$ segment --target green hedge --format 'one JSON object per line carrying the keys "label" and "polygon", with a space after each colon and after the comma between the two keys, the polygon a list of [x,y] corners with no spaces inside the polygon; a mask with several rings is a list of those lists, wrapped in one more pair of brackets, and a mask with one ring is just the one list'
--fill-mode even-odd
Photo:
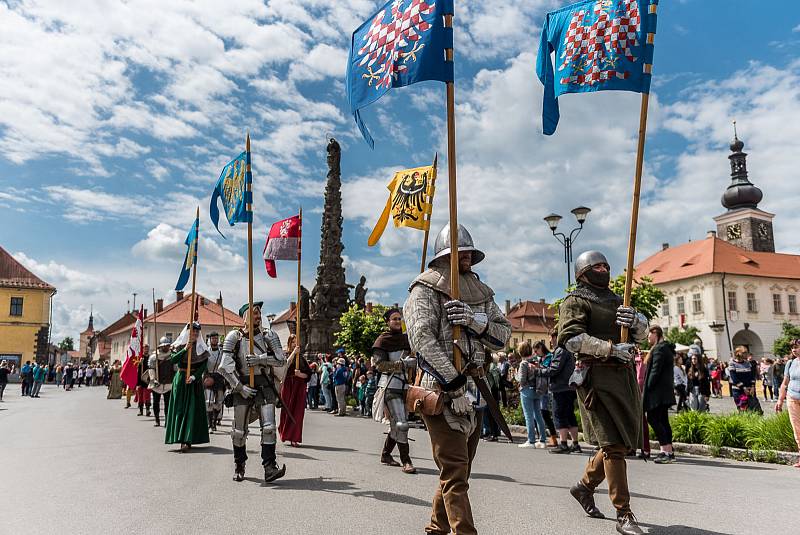
{"label": "green hedge", "polygon": [[705,444],[717,448],[722,447],[745,448],[758,451],[772,450],[793,452],[797,450],[788,414],[784,412],[766,417],[751,413],[736,413],[725,415],[712,415],[704,412],[686,411],[671,417],[671,424],[673,431],[673,441],[678,442],[700,444]]}

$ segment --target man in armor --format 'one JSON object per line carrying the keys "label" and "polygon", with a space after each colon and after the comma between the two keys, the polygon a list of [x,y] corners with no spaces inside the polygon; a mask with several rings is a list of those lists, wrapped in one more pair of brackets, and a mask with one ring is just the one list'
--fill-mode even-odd
{"label": "man in armor", "polygon": [[575,276],[578,287],[563,300],[559,310],[558,345],[573,353],[576,357],[578,370],[584,369],[585,377],[577,389],[584,429],[591,441],[597,443],[600,448],[587,465],[582,479],[569,490],[590,517],[599,518],[605,517],[595,505],[593,494],[596,488],[605,478],[608,482],[608,493],[617,515],[616,531],[624,535],[643,534],[631,510],[625,458],[627,451],[636,449],[640,442],[642,414],[640,395],[635,373],[633,343],[621,343],[621,327],[627,328],[633,341],[640,342],[646,338],[648,331],[648,320],[633,308],[622,306],[622,298],[610,291],[610,266],[604,255],[596,251],[589,251],[580,255],[575,263]]}
{"label": "man in armor", "polygon": [[[223,344],[223,353],[222,362],[218,369],[231,388],[231,399],[234,409],[233,421],[231,433],[234,453],[235,468],[234,481],[243,481],[245,472],[247,433],[252,411],[259,420],[261,432],[261,456],[265,474],[265,482],[274,481],[285,475],[285,465],[279,468],[276,457],[276,405],[279,400],[277,380],[272,368],[286,366],[286,361],[279,337],[270,329],[261,329],[261,310],[262,302],[255,302],[251,310],[248,303],[239,309],[239,315],[244,318],[245,329],[249,324],[249,315],[252,314],[254,354],[249,354],[249,339],[251,335],[244,329],[233,330],[227,335]],[[249,378],[251,367],[254,371],[255,377],[254,386],[250,387]]]}
{"label": "man in armor", "polygon": [[409,426],[405,404],[406,391],[409,387],[406,376],[406,370],[416,368],[416,359],[410,356],[410,347],[407,335],[402,332],[402,315],[398,308],[391,308],[384,313],[384,318],[387,323],[388,331],[379,335],[372,348],[372,364],[382,373],[378,387],[383,390],[384,402],[389,414],[390,427],[381,456],[381,463],[391,466],[400,466],[391,454],[396,444],[399,450],[403,473],[416,474],[409,452],[408,434]]}
{"label": "man in armor", "polygon": [[[463,226],[458,227],[458,255],[460,298],[454,301],[450,296],[450,228],[448,224],[435,239],[435,255],[424,272],[411,283],[409,297],[404,306],[408,334],[411,345],[420,355],[423,372],[422,386],[440,391],[447,401],[441,414],[432,416],[422,415],[431,439],[433,458],[440,471],[440,483],[433,499],[431,521],[424,531],[434,534],[456,533],[466,535],[476,534],[468,493],[471,465],[477,450],[481,429],[483,399],[478,395],[475,380],[490,354],[486,349],[496,351],[504,348],[511,334],[511,326],[493,299],[494,293],[472,270],[472,266],[485,259],[484,253],[475,248],[471,236]],[[462,353],[463,369],[456,369],[453,356],[453,325],[461,326],[460,338],[455,341]]]}
{"label": "man in armor", "polygon": [[162,396],[164,400],[164,414],[166,420],[170,405],[170,396],[172,388],[172,383],[175,373],[174,365],[170,360],[171,355],[170,342],[167,337],[162,337],[159,341],[157,351],[151,354],[148,359],[149,387],[152,393],[153,401],[153,408],[155,419],[154,427],[159,427],[161,423],[160,418],[160,404]]}
{"label": "man in armor", "polygon": [[204,380],[205,398],[209,429],[212,431],[217,431],[217,425],[221,423],[223,404],[226,387],[225,379],[219,371],[222,360],[222,348],[219,342],[219,335],[216,331],[209,334],[209,355],[207,371]]}

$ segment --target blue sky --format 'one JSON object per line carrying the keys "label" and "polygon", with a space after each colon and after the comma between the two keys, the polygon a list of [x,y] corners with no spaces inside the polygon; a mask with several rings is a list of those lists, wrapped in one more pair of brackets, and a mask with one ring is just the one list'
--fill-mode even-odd
{"label": "blue sky", "polygon": [[[347,110],[343,76],[350,33],[379,6],[373,1],[292,0],[209,2],[87,2],[0,1],[0,244],[59,290],[54,309],[54,338],[73,335],[84,328],[92,304],[100,327],[124,313],[131,293],[149,296],[152,288],[169,300],[184,252],[182,243],[198,203],[201,209],[199,291],[212,297],[221,289],[233,309],[246,298],[245,228],[230,229],[223,241],[210,226],[207,214],[209,194],[223,165],[242,150],[246,129],[253,137],[256,225],[256,293],[274,313],[286,307],[296,282],[292,263],[279,263],[277,280],[267,280],[259,256],[268,224],[305,207],[303,283],[312,288],[318,256],[320,212],[324,187],[326,135],[334,135],[343,145],[344,242],[349,282],[365,273],[372,301],[402,302],[419,263],[421,233],[390,227],[376,248],[367,248],[366,239],[385,202],[385,185],[395,169],[428,163],[436,150],[444,154],[444,87],[429,82],[391,92],[364,113],[377,145],[372,152],[361,139]],[[608,252],[617,273],[624,261],[640,96],[613,92],[562,97],[560,130],[550,139],[541,135],[541,87],[533,71],[544,12],[568,3],[550,0],[500,2],[456,2],[456,87],[460,216],[488,257],[476,270],[496,290],[498,300],[556,298],[565,284],[561,250],[541,218],[583,204],[593,209],[575,252],[596,247]],[[766,192],[761,208],[776,213],[777,249],[798,254],[795,157],[800,151],[800,15],[789,0],[765,3],[742,0],[662,1],[659,9],[638,258],[643,259],[666,241],[675,244],[704,237],[722,208],[718,199],[728,182],[728,146],[735,117],[749,156],[751,179]],[[442,179],[437,190],[433,227],[438,230],[446,219],[446,188]]]}

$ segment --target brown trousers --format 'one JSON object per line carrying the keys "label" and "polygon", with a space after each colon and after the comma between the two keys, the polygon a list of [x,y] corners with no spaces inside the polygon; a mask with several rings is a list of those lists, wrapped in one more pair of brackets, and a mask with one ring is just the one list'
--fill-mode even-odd
{"label": "brown trousers", "polygon": [[440,472],[440,482],[432,502],[432,514],[430,523],[425,529],[426,533],[440,535],[452,532],[456,535],[470,535],[477,534],[473,519],[468,493],[472,462],[475,456],[480,435],[480,422],[470,436],[450,428],[442,414],[438,416],[423,416],[431,441],[433,458]]}
{"label": "brown trousers", "polygon": [[581,481],[586,487],[593,491],[603,480],[607,479],[610,499],[617,512],[618,516],[630,512],[630,494],[628,486],[625,456],[627,452],[626,446],[614,444],[602,447],[589,461]]}

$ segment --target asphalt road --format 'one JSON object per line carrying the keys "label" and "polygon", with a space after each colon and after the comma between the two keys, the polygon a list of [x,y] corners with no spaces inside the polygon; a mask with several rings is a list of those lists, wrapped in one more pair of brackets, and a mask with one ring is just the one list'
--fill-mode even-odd
{"label": "asphalt road", "polygon": [[[410,476],[378,463],[385,427],[360,417],[335,418],[317,411],[307,413],[303,448],[279,447],[279,460],[287,464],[287,477],[271,485],[263,485],[256,432],[250,437],[247,480],[238,484],[231,480],[233,466],[227,416],[223,431],[213,436],[211,444],[183,455],[163,442],[163,428],[154,428],[151,420],[137,416],[136,409],[123,410],[124,400],[106,400],[103,387],[66,392],[46,385],[40,399],[19,398],[19,385],[8,385],[5,403],[0,404],[0,443],[2,495],[0,502],[0,534],[188,533],[240,534],[253,533],[355,535],[422,533],[429,516],[430,499],[438,480],[426,432],[413,429],[411,452],[420,474]],[[628,468],[635,513],[651,535],[798,533],[792,498],[800,486],[800,471],[790,467],[683,456],[675,465],[662,466],[631,460]],[[470,494],[480,534],[615,534],[613,521],[587,519],[566,490],[581,474],[586,455],[554,456],[543,450],[520,449],[506,443],[482,443],[475,461]],[[614,513],[602,487],[597,502],[609,517]]]}

